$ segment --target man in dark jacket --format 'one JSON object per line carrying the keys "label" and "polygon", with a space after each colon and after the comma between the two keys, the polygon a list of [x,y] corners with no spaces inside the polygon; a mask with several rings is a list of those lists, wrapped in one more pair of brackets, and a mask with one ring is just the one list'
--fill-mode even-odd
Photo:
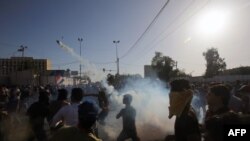
{"label": "man in dark jacket", "polygon": [[45,91],[41,91],[39,94],[39,98],[38,102],[33,103],[28,109],[27,112],[28,117],[29,115],[29,120],[33,131],[38,141],[47,141],[47,137],[46,132],[44,129],[44,122],[45,118],[48,118],[49,114],[49,93]]}
{"label": "man in dark jacket", "polygon": [[212,85],[207,95],[208,110],[206,114],[205,121],[205,141],[223,141],[223,133],[224,133],[223,129],[225,125],[232,124],[239,124],[239,116],[235,113],[229,109],[230,92],[228,88],[224,85],[222,84]]}

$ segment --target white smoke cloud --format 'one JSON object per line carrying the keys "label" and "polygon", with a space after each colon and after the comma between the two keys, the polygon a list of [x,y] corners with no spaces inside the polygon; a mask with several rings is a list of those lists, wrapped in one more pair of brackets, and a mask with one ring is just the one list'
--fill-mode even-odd
{"label": "white smoke cloud", "polygon": [[91,63],[86,59],[84,59],[80,56],[70,47],[61,42],[62,41],[57,40],[58,45],[64,50],[74,57],[75,58],[82,64],[83,68],[83,70],[84,74],[90,77],[92,82],[95,82],[103,80],[106,77],[104,73],[100,70],[93,64]]}
{"label": "white smoke cloud", "polygon": [[111,102],[111,106],[110,112],[106,120],[106,126],[100,126],[100,129],[105,131],[99,135],[104,139],[113,140],[115,141],[122,129],[122,119],[115,119],[116,115],[121,109],[126,106],[122,104],[123,94],[131,94],[133,97],[132,105],[136,110],[137,114],[136,117],[136,121],[137,131],[139,136],[143,141],[147,141],[162,140],[169,134],[173,134],[174,130],[174,119],[168,119],[168,108],[169,104],[168,95],[169,91],[165,88],[165,84],[164,84],[159,81],[157,82],[147,79],[133,80],[128,80],[123,89],[119,93],[114,91],[110,98]]}
{"label": "white smoke cloud", "polygon": [[137,113],[136,118],[136,123],[138,135],[142,141],[147,141],[162,140],[169,134],[173,134],[174,130],[174,118],[168,120],[168,111],[169,101],[168,96],[169,90],[165,87],[166,85],[159,81],[153,81],[149,79],[128,79],[124,85],[123,84],[123,89],[118,92],[111,86],[108,85],[104,78],[105,78],[103,72],[99,71],[94,64],[90,64],[88,60],[82,59],[79,55],[75,53],[73,49],[59,41],[57,42],[61,48],[69,53],[74,57],[81,62],[84,67],[85,73],[90,72],[86,74],[94,81],[101,81],[103,86],[106,88],[107,93],[111,94],[110,97],[110,111],[108,117],[106,118],[106,122],[105,126],[99,125],[99,135],[103,140],[107,140],[111,141],[117,138],[122,129],[122,119],[116,119],[116,114],[126,106],[122,103],[123,95],[126,94],[131,94],[133,97],[132,105],[136,110]]}

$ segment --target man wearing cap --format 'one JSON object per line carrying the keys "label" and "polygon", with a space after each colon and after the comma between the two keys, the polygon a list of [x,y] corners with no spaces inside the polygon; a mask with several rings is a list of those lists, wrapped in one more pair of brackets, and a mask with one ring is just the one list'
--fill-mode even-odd
{"label": "man wearing cap", "polygon": [[100,141],[102,140],[98,138],[93,134],[92,129],[93,125],[96,123],[98,112],[98,110],[93,103],[86,101],[79,105],[78,110],[78,126],[66,127],[64,127],[54,134],[50,141]]}

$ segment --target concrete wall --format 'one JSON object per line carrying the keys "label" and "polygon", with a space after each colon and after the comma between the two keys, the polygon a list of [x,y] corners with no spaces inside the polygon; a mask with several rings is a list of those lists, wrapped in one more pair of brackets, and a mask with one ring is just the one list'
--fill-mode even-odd
{"label": "concrete wall", "polygon": [[192,82],[234,82],[238,80],[243,81],[250,81],[250,75],[224,75],[222,76],[215,76],[211,78],[203,78],[202,76],[196,77],[185,78]]}
{"label": "concrete wall", "polygon": [[[41,76],[40,79],[40,84],[43,85],[51,84],[52,85],[57,85],[56,81],[56,77],[54,76]],[[64,81],[60,84],[58,85],[73,85],[74,83],[74,79],[70,77],[62,77],[62,78]]]}
{"label": "concrete wall", "polygon": [[30,85],[36,83],[37,83],[36,79],[33,72],[29,70],[25,71],[19,71],[11,74],[10,77],[10,81],[12,85]]}
{"label": "concrete wall", "polygon": [[[53,85],[57,85],[56,81],[56,77],[54,76],[39,75],[38,75],[32,71],[20,71],[18,72],[12,73],[10,77],[2,78],[1,76],[0,81],[0,83],[3,84],[8,84],[8,78],[10,78],[10,84],[13,85],[45,85],[49,84]],[[74,79],[70,77],[62,77],[62,78],[64,81],[60,84],[58,85],[73,85],[74,83]]]}

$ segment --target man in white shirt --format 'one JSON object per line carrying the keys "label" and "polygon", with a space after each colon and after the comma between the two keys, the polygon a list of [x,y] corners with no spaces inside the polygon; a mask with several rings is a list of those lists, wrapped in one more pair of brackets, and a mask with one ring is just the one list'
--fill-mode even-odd
{"label": "man in white shirt", "polygon": [[51,125],[53,127],[55,127],[58,122],[61,121],[62,121],[64,125],[71,126],[77,126],[78,122],[78,106],[80,103],[83,97],[83,92],[81,88],[73,88],[71,94],[71,104],[63,107],[55,114],[52,120]]}

